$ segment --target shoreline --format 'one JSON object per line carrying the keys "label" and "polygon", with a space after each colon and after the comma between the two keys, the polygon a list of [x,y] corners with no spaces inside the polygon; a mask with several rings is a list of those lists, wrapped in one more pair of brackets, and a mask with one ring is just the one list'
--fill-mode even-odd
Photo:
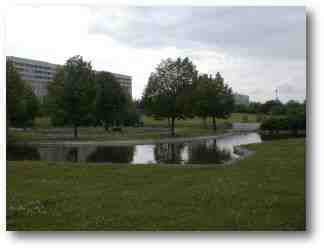
{"label": "shoreline", "polygon": [[150,144],[173,143],[177,143],[194,141],[198,140],[202,140],[222,138],[240,133],[241,132],[236,132],[232,131],[221,134],[217,135],[211,135],[192,137],[167,138],[157,139],[130,140],[121,140],[99,141],[64,141],[44,142],[40,141],[22,142],[17,142],[13,144],[19,144],[34,145],[43,146],[60,145],[68,147],[79,146],[96,145],[101,146],[99,145],[106,146],[118,146],[141,145]]}

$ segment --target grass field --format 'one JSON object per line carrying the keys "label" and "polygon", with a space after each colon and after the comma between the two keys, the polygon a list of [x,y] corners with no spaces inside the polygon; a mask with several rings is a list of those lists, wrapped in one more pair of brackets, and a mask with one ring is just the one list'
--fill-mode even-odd
{"label": "grass field", "polygon": [[227,166],[215,165],[211,167],[148,166],[108,165],[24,161],[7,163],[7,230],[162,230],[235,230],[239,229],[256,230],[305,230],[305,164],[305,139],[288,139],[247,146],[256,151],[254,155]]}
{"label": "grass field", "polygon": [[[258,115],[254,114],[233,113],[230,118],[226,119],[216,119],[216,123],[219,124],[237,122],[257,122],[257,116]],[[203,123],[202,119],[195,117],[195,118],[183,120],[176,120],[176,127],[186,127],[188,128],[193,127],[197,128],[198,127],[203,128]],[[157,127],[167,127],[167,120],[157,120],[151,117],[144,116],[144,124],[148,126]],[[211,129],[211,123],[212,123],[211,119],[208,119],[207,122]]]}
{"label": "grass field", "polygon": [[[166,119],[162,120],[156,120],[150,117],[144,116],[144,127],[124,127],[122,133],[116,132],[107,132],[101,127],[79,127],[79,137],[77,140],[120,140],[157,139],[170,136],[170,131],[168,127],[168,123]],[[68,127],[62,127],[56,128],[51,126],[49,118],[45,117],[40,118],[36,118],[33,129],[25,131],[10,131],[9,139],[14,142],[17,141],[51,141],[74,140],[73,133],[73,129]],[[198,118],[192,118],[194,119],[180,120],[176,120],[176,137],[191,137],[209,135],[216,135],[211,126],[211,120],[208,120],[207,127],[204,127],[202,120]],[[218,128],[216,134],[224,133],[225,129],[229,128],[231,122],[256,122],[256,115],[252,114],[245,114],[235,113],[228,119],[217,119]]]}
{"label": "grass field", "polygon": [[[228,122],[230,123],[235,122],[257,122],[257,116],[258,115],[254,114],[233,113],[229,119],[217,119],[217,123],[221,123]],[[180,128],[185,127],[189,128],[190,127],[198,127],[203,128],[203,124],[202,119],[195,117],[195,118],[183,120],[176,120],[176,127]],[[167,127],[167,123],[168,124],[166,119],[162,120],[157,120],[151,117],[145,116],[144,117],[144,122],[145,126],[154,127]],[[34,126],[35,129],[45,129],[52,128],[49,117],[39,117],[35,119]],[[211,121],[209,118],[208,122],[211,126]]]}

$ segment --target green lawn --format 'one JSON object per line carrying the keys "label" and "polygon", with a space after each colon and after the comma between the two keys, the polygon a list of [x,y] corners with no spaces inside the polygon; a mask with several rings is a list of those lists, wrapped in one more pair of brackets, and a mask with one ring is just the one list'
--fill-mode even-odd
{"label": "green lawn", "polygon": [[[228,122],[230,123],[235,122],[257,122],[257,116],[258,115],[254,114],[233,113],[229,119],[217,119],[217,123],[221,123]],[[183,120],[176,120],[176,126],[181,128],[184,127],[198,127],[202,128],[203,124],[202,119],[195,117],[195,118]],[[157,120],[151,117],[144,116],[144,122],[145,126],[162,127],[167,127],[167,119],[161,120]],[[35,119],[34,124],[34,128],[37,129],[47,129],[52,127],[50,121],[51,120],[47,117],[39,117]],[[212,120],[208,119],[208,122],[211,126],[211,121]]]}
{"label": "green lawn", "polygon": [[[79,127],[79,136],[78,140],[86,141],[91,140],[131,140],[154,139],[158,139],[168,137],[170,136],[170,131],[167,125],[167,120],[156,120],[150,117],[144,116],[144,127],[124,127],[122,133],[116,132],[107,132],[101,127]],[[73,133],[73,129],[68,127],[60,127],[56,128],[51,126],[49,118],[45,117],[40,118],[36,118],[33,129],[25,131],[10,131],[9,136],[9,140],[13,142],[18,141],[67,141],[74,140]],[[202,120],[198,118],[192,118],[194,119],[176,120],[176,137],[190,137],[210,135],[216,135],[211,126],[211,120],[208,120],[207,127],[204,127]],[[226,129],[231,127],[230,123],[235,122],[256,122],[256,114],[245,114],[235,113],[228,119],[217,119],[218,128],[216,134],[224,133]]]}
{"label": "green lawn", "polygon": [[305,139],[289,139],[247,146],[257,153],[232,165],[204,167],[152,166],[106,165],[26,161],[22,162],[7,162],[7,230],[14,230],[129,230],[212,230],[225,229],[301,230],[305,230],[305,190]]}
{"label": "green lawn", "polygon": [[[216,119],[216,123],[219,124],[237,122],[258,122],[257,120],[257,116],[258,115],[254,114],[233,113],[230,118],[226,119]],[[181,120],[176,120],[176,127],[188,127],[186,128],[195,127],[203,127],[203,122],[201,118],[195,117],[196,118]],[[167,119],[161,120],[157,120],[151,117],[144,116],[144,124],[148,126],[167,127]],[[210,127],[213,120],[209,119],[208,119],[207,123]]]}

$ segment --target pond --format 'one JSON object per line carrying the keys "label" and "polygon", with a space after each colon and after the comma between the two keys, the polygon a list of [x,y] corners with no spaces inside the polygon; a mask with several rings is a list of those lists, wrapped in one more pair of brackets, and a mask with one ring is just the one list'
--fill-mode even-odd
{"label": "pond", "polygon": [[134,145],[97,145],[93,144],[69,145],[69,146],[57,144],[53,145],[11,145],[7,147],[7,160],[33,160],[56,161],[88,162],[105,163],[149,164],[158,164],[162,163],[179,164],[197,164],[220,163],[239,157],[234,148],[236,146],[262,142],[261,136],[257,133],[246,133],[223,137],[215,139],[204,139],[187,142],[180,142]]}

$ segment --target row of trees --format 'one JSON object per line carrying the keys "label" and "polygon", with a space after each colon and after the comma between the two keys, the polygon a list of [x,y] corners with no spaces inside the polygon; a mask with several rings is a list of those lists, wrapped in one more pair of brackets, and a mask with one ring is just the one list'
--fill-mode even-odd
{"label": "row of trees", "polygon": [[235,112],[246,113],[268,114],[269,115],[287,115],[292,112],[293,112],[297,109],[301,110],[301,109],[305,108],[306,102],[300,103],[296,101],[292,100],[289,101],[285,104],[284,104],[278,100],[269,100],[264,103],[256,102],[252,102],[248,104],[250,105],[236,105],[235,108]]}
{"label": "row of trees", "polygon": [[25,128],[31,125],[34,119],[39,113],[39,102],[32,89],[30,85],[23,81],[11,61],[7,61],[6,68],[6,73],[7,97],[6,101],[7,107],[7,127],[11,126]]}
{"label": "row of trees", "polygon": [[306,130],[306,100],[302,104],[295,101],[290,101],[286,103],[288,104],[283,105],[284,111],[280,112],[279,115],[274,115],[278,113],[273,113],[269,118],[263,121],[261,125],[261,129],[268,131],[272,134],[275,130],[278,134],[281,131],[287,131],[289,130],[296,134],[297,134],[299,130]]}
{"label": "row of trees", "polygon": [[83,60],[82,56],[74,56],[67,60],[65,64],[58,68],[53,81],[49,82],[48,89],[48,96],[44,99],[44,103],[41,106],[29,83],[23,81],[12,63],[9,59],[6,64],[7,82],[7,126],[20,127],[31,127],[34,119],[38,115],[46,115],[50,117],[51,123],[55,126],[74,126],[74,136],[78,138],[78,127],[83,126],[95,126],[102,125],[107,131],[111,126],[132,125],[139,122],[139,115],[131,98],[124,90],[111,73],[107,72],[95,72],[92,68],[91,63]]}
{"label": "row of trees", "polygon": [[216,131],[216,118],[227,118],[234,109],[234,100],[231,88],[225,83],[219,72],[214,77],[205,74],[199,75],[193,62],[188,58],[178,58],[174,60],[169,58],[160,63],[154,72],[152,72],[149,78],[148,83],[144,91],[142,100],[145,112],[148,115],[161,118],[166,118],[170,120],[171,135],[175,136],[175,119],[184,119],[188,117],[198,116],[206,120],[207,116],[213,118],[213,127]]}
{"label": "row of trees", "polygon": [[136,115],[135,107],[129,95],[125,93],[120,85],[112,74],[108,72],[95,72],[92,68],[91,63],[83,60],[82,56],[75,56],[67,60],[64,66],[59,68],[53,80],[48,87],[48,95],[45,105],[52,122],[55,126],[70,125],[74,127],[74,137],[78,137],[78,126],[102,125],[107,131],[112,126],[119,126],[125,124]]}

